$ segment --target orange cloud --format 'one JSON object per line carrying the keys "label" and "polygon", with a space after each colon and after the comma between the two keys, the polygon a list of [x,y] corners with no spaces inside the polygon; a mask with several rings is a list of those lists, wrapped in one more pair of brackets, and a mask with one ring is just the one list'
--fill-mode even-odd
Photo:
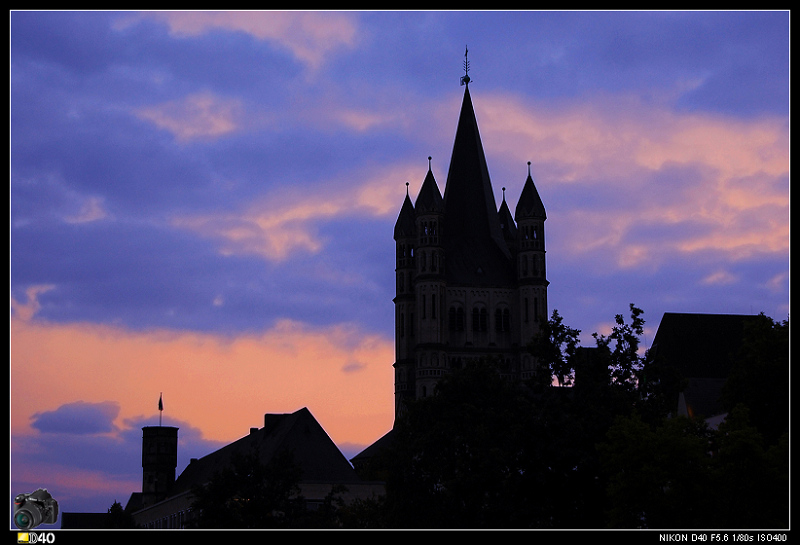
{"label": "orange cloud", "polygon": [[49,324],[28,320],[28,315],[11,317],[11,425],[13,434],[29,432],[30,416],[76,401],[97,402],[112,400],[120,404],[118,422],[138,416],[156,415],[159,392],[164,392],[164,421],[181,420],[201,429],[207,439],[228,441],[246,434],[250,426],[259,426],[266,412],[290,412],[307,406],[337,443],[369,444],[391,428],[393,416],[393,341],[376,335],[367,335],[346,324],[318,330],[287,319],[260,335],[245,335],[236,337],[166,330],[135,332],[109,326],[86,324]]}
{"label": "orange cloud", "polygon": [[665,165],[698,164],[713,168],[724,179],[762,174],[778,176],[788,173],[788,128],[785,120],[777,118],[763,118],[743,120],[722,116],[679,113],[655,106],[645,106],[634,100],[620,97],[613,103],[609,101],[543,108],[506,95],[488,95],[475,102],[485,146],[494,153],[515,158],[521,162],[531,159],[536,163],[554,161],[565,165],[566,170],[558,181],[578,181],[590,177],[606,177],[616,174],[628,175],[638,168],[657,170]]}
{"label": "orange cloud", "polygon": [[190,230],[221,241],[220,252],[225,255],[244,254],[255,254],[271,261],[282,261],[298,250],[315,254],[324,248],[325,242],[318,235],[315,223],[349,215],[376,217],[392,216],[397,213],[402,202],[406,180],[413,186],[419,186],[424,178],[425,170],[418,165],[381,166],[381,172],[371,172],[364,174],[347,174],[351,178],[364,180],[357,184],[339,180],[323,180],[312,188],[304,187],[302,193],[294,189],[276,191],[244,210],[227,211],[199,216],[184,216],[173,218],[172,223],[176,227]]}
{"label": "orange cloud", "polygon": [[[567,183],[585,187],[593,195],[603,195],[607,188],[624,197],[615,201],[613,214],[601,207],[569,210],[560,217],[571,228],[567,236],[574,253],[603,249],[623,268],[658,262],[667,256],[665,249],[681,253],[718,250],[732,259],[745,259],[761,253],[789,253],[789,161],[788,128],[784,120],[770,117],[741,120],[718,115],[682,113],[623,99],[614,104],[599,101],[578,106],[565,105],[547,109],[504,95],[489,95],[475,103],[487,153],[521,162],[533,159],[535,168],[546,170],[546,176],[536,182],[546,194],[550,185]],[[690,186],[672,185],[653,174],[682,167],[692,169],[701,178]],[[640,228],[656,229],[660,226],[670,227],[671,240],[642,241],[635,236]],[[602,183],[600,190],[591,183]]]}

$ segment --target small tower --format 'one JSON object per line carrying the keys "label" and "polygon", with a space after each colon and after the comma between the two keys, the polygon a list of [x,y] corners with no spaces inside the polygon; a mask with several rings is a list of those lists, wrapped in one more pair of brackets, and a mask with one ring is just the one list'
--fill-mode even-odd
{"label": "small tower", "polygon": [[167,497],[175,480],[177,461],[178,428],[166,426],[147,426],[142,428],[143,433],[142,446],[142,464],[143,472],[142,495],[142,505],[147,506],[159,502]]}
{"label": "small tower", "polygon": [[520,312],[520,322],[522,326],[522,339],[531,339],[539,330],[539,323],[547,320],[547,287],[549,283],[546,278],[545,255],[545,238],[544,225],[546,214],[544,206],[533,181],[530,171],[531,162],[528,162],[528,175],[515,211],[515,219],[517,223],[517,250],[516,265],[519,290]]}
{"label": "small tower", "polygon": [[396,242],[396,295],[394,299],[395,309],[395,406],[396,415],[402,405],[403,398],[410,395],[413,399],[414,378],[413,351],[416,298],[414,292],[414,284],[416,273],[415,248],[416,244],[416,222],[414,206],[408,193],[408,182],[406,182],[407,193],[394,229],[394,238]]}
{"label": "small tower", "polygon": [[445,365],[446,359],[444,349],[444,316],[443,311],[445,299],[445,255],[442,244],[442,234],[444,214],[443,201],[431,168],[429,156],[429,168],[415,203],[415,224],[417,237],[416,252],[417,265],[414,286],[416,297],[416,322],[417,348],[414,355],[416,362],[415,397],[419,398],[431,395]]}

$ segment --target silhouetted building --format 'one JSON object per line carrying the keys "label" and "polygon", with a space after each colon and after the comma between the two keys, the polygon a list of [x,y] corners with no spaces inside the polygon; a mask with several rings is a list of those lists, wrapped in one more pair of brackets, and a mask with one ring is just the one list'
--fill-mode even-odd
{"label": "silhouetted building", "polygon": [[249,434],[204,457],[192,460],[178,478],[174,480],[175,466],[172,466],[173,483],[162,482],[169,474],[168,466],[173,456],[172,446],[177,446],[177,428],[144,428],[143,447],[143,492],[132,494],[125,509],[133,518],[137,526],[148,528],[185,528],[196,514],[191,510],[194,500],[193,487],[206,485],[220,472],[231,467],[235,456],[257,453],[261,464],[265,465],[280,452],[288,451],[293,454],[293,461],[301,471],[299,487],[307,506],[312,509],[323,501],[335,485],[344,485],[347,490],[340,496],[347,502],[357,498],[369,498],[384,492],[382,483],[370,483],[362,480],[306,407],[290,414],[265,414],[263,428],[251,428]]}
{"label": "silhouetted building", "polygon": [[544,225],[546,218],[545,209],[529,170],[513,217],[504,196],[499,209],[496,204],[468,85],[464,93],[444,195],[440,192],[430,165],[414,204],[407,193],[395,225],[396,258],[395,336],[396,340],[395,383],[395,414],[401,411],[404,400],[421,398],[433,394],[436,383],[448,371],[463,367],[467,362],[485,358],[496,362],[504,376],[520,380],[530,378],[535,370],[535,361],[526,348],[548,316]]}
{"label": "silhouetted building", "polygon": [[746,322],[755,320],[758,316],[748,315],[685,313],[664,313],[648,355],[662,368],[662,380],[671,380],[669,387],[672,413],[692,417],[701,416],[716,424],[724,415],[724,409],[720,400],[723,388],[742,344]]}

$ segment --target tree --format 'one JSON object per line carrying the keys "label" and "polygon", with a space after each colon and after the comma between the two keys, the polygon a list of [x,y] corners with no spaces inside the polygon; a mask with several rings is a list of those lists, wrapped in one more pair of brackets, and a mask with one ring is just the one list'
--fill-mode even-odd
{"label": "tree", "polygon": [[[610,362],[611,378],[613,383],[623,387],[636,387],[637,373],[643,368],[643,359],[638,355],[639,345],[639,336],[643,335],[644,319],[640,317],[644,312],[632,303],[629,306],[631,314],[631,324],[626,324],[621,314],[615,315],[615,324],[610,335],[606,337],[595,332],[593,336],[596,340],[598,347],[610,351]],[[613,350],[609,349],[613,340],[614,344]]]}
{"label": "tree", "polygon": [[746,323],[744,327],[743,341],[723,390],[722,403],[729,412],[738,404],[743,404],[748,408],[750,421],[763,435],[768,444],[775,444],[783,434],[789,431],[789,321],[779,323],[761,313],[752,321]]}
{"label": "tree", "polygon": [[132,516],[126,512],[121,504],[115,500],[111,507],[108,510],[108,515],[105,519],[104,528],[113,529],[128,529],[135,528],[135,524]]}
{"label": "tree", "polygon": [[504,380],[491,362],[481,361],[454,372],[440,381],[433,396],[410,402],[405,417],[397,420],[395,427],[395,449],[390,453],[386,500],[387,526],[398,528],[485,528],[528,527],[530,521],[523,517],[533,499],[533,486],[528,482],[532,473],[526,465],[527,450],[531,437],[528,422],[532,411],[522,389],[517,384]]}
{"label": "tree", "polygon": [[720,425],[715,448],[710,491],[714,491],[713,504],[715,509],[709,512],[709,522],[723,528],[788,528],[790,488],[788,473],[789,457],[787,432],[772,448],[766,449],[764,437],[750,421],[750,411],[744,404],[738,404],[728,415],[725,421]]}
{"label": "tree", "polygon": [[711,480],[709,470],[712,459],[709,455],[709,446],[712,433],[702,421],[696,422],[684,417],[665,419],[657,426],[652,427],[635,414],[618,417],[608,432],[606,440],[598,446],[607,482],[607,526],[613,528],[698,528],[707,526],[709,508],[707,494]]}
{"label": "tree", "polygon": [[258,448],[246,454],[233,453],[230,467],[216,473],[210,482],[194,489],[195,500],[191,509],[199,514],[195,522],[199,528],[288,528],[305,508],[305,501],[299,494],[300,468],[295,465],[292,452],[285,451],[277,453],[265,464],[261,463]]}
{"label": "tree", "polygon": [[580,330],[573,329],[563,324],[563,319],[555,309],[551,318],[542,324],[539,332],[530,345],[530,351],[537,361],[547,372],[544,376],[548,384],[555,375],[560,385],[572,385],[574,378],[573,362],[579,342]]}

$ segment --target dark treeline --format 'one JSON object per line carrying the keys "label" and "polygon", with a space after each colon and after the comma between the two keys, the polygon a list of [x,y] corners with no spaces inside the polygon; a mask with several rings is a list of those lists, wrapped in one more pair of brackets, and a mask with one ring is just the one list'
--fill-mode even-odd
{"label": "dark treeline", "polygon": [[312,513],[302,507],[290,457],[270,467],[259,466],[256,457],[238,460],[236,466],[197,493],[198,527],[365,528],[513,528],[564,529],[594,528],[769,529],[789,527],[789,357],[788,322],[779,323],[761,314],[748,329],[722,395],[728,418],[715,431],[702,420],[675,416],[673,398],[681,387],[681,377],[664,364],[640,355],[639,342],[644,323],[641,310],[631,304],[629,321],[618,315],[611,335],[594,335],[596,347],[580,348],[577,330],[567,327],[556,310],[529,347],[541,364],[538,376],[524,385],[504,380],[491,360],[470,365],[441,379],[434,396],[411,402],[395,423],[393,446],[373,461],[371,478],[386,481],[386,496],[344,504],[335,489],[322,507]]}

